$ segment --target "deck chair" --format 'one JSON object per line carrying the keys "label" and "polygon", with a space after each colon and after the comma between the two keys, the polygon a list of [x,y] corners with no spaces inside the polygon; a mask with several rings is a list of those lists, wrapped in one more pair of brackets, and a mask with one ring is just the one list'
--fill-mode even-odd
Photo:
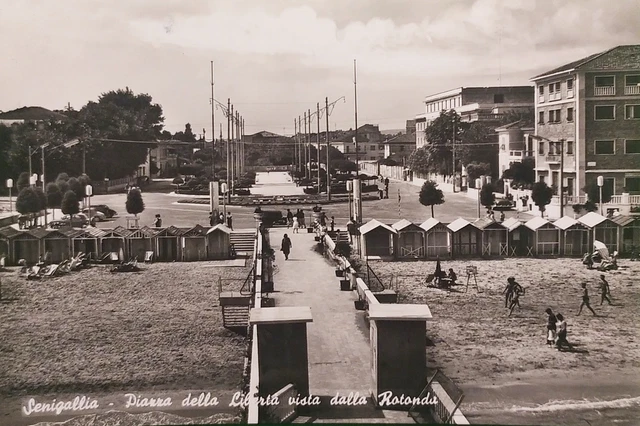
{"label": "deck chair", "polygon": [[153,261],[153,255],[154,255],[153,251],[146,251],[145,253],[144,262],[147,263],[152,263]]}
{"label": "deck chair", "polygon": [[110,254],[109,252],[109,257],[112,262],[118,262],[120,260],[117,252],[111,252]]}
{"label": "deck chair", "polygon": [[44,276],[49,277],[50,277],[54,276],[59,266],[58,264],[53,264],[49,265],[48,269],[44,274]]}

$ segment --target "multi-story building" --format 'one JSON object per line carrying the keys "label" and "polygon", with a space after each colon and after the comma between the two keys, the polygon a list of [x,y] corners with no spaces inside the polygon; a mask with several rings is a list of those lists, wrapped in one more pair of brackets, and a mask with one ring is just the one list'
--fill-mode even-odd
{"label": "multi-story building", "polygon": [[351,161],[355,161],[357,156],[359,161],[373,161],[384,158],[385,148],[383,138],[378,125],[366,124],[358,128],[357,133],[358,145],[357,150],[353,139],[355,135],[354,131],[347,132],[343,137],[331,141],[331,145],[343,153],[346,159]]}
{"label": "multi-story building", "polygon": [[384,154],[385,159],[389,158],[402,164],[405,165],[416,145],[416,134],[417,122],[414,120],[407,120],[405,132],[388,138],[384,142],[385,151]]}
{"label": "multi-story building", "polygon": [[444,111],[454,110],[461,116],[461,120],[467,122],[484,121],[489,127],[498,125],[505,113],[512,112],[526,113],[534,108],[534,88],[530,86],[507,86],[503,87],[462,87],[427,96],[424,101],[425,107],[425,113],[416,115],[416,130],[420,135],[416,138],[417,149],[428,143],[424,135],[424,129]]}
{"label": "multi-story building", "polygon": [[536,99],[535,103],[536,131],[536,178],[558,188],[561,159],[563,164],[563,186],[567,195],[584,194],[584,188],[596,182],[599,175],[604,176],[604,184],[610,187],[614,194],[630,193],[640,195],[640,45],[622,45],[567,64],[534,77]]}
{"label": "multi-story building", "polygon": [[502,176],[502,173],[510,167],[513,162],[522,162],[528,158],[534,159],[533,140],[526,136],[535,130],[532,123],[527,123],[523,121],[519,121],[496,128],[495,130],[498,135],[499,153],[499,175]]}

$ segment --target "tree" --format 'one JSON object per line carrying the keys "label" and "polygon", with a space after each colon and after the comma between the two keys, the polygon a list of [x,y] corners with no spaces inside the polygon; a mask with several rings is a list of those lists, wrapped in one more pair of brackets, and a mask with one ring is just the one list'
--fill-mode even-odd
{"label": "tree", "polygon": [[533,185],[532,189],[532,193],[531,197],[535,205],[539,207],[539,208],[543,217],[546,209],[546,205],[550,204],[553,196],[553,189],[548,186],[545,182],[538,182]]}
{"label": "tree", "polygon": [[357,165],[353,162],[349,160],[336,160],[330,164],[331,168],[342,172],[356,172],[357,170]]}
{"label": "tree", "polygon": [[409,166],[414,172],[419,173],[425,175],[430,172],[430,167],[431,161],[429,152],[426,147],[422,147],[413,151],[409,157]]}
{"label": "tree", "polygon": [[445,175],[452,175],[453,168],[452,165],[453,160],[452,153],[453,140],[462,141],[462,135],[469,125],[460,121],[460,116],[453,110],[441,112],[439,117],[434,120],[425,130],[425,136],[428,143],[425,148],[429,154],[429,171]]}
{"label": "tree", "polygon": [[422,205],[431,207],[431,214],[434,218],[434,205],[440,205],[444,203],[444,196],[442,190],[438,189],[438,184],[432,181],[426,181],[423,185],[420,191],[419,197],[419,201]]}
{"label": "tree", "polygon": [[144,211],[145,207],[141,194],[141,192],[137,189],[131,189],[127,195],[127,199],[125,205],[126,209],[129,214],[134,214],[137,218],[137,214],[138,214]]}
{"label": "tree", "polygon": [[16,209],[19,213],[24,214],[37,213],[41,211],[42,209],[41,199],[35,189],[31,187],[27,187],[22,189],[19,193],[15,203]]}
{"label": "tree", "polygon": [[[590,184],[586,186],[584,190],[587,195],[588,200],[595,204],[600,204],[600,188],[595,181]],[[608,185],[604,185],[602,188],[602,202],[607,203],[611,201],[612,195],[612,188]]]}
{"label": "tree", "polygon": [[[49,182],[46,187],[47,207],[53,209],[60,208],[62,200],[63,194],[57,184],[53,182]],[[54,212],[54,218],[55,216],[55,210]]]}
{"label": "tree", "polygon": [[483,185],[480,191],[480,203],[489,210],[491,209],[495,202],[495,193],[494,195],[495,190],[493,184],[488,183]]}
{"label": "tree", "polygon": [[524,188],[529,187],[535,182],[535,173],[534,169],[535,165],[535,160],[532,158],[527,158],[520,162],[515,162],[511,164],[509,168],[504,171],[502,175],[502,179],[511,179],[511,188]]}
{"label": "tree", "polygon": [[471,162],[467,164],[466,169],[469,182],[474,182],[475,185],[475,180],[479,177],[483,175],[491,175],[491,168],[490,164],[486,163]]}
{"label": "tree", "polygon": [[21,191],[23,189],[30,187],[30,177],[28,172],[21,172],[19,176],[17,181],[16,184],[18,191]]}
{"label": "tree", "polygon": [[72,218],[74,214],[78,214],[80,210],[79,205],[79,199],[76,194],[73,190],[68,190],[64,195],[62,200],[61,207],[62,213],[68,215]]}
{"label": "tree", "polygon": [[192,131],[192,128],[190,123],[186,123],[185,128],[184,135],[184,139],[182,139],[186,142],[194,142],[196,141],[196,137]]}
{"label": "tree", "polygon": [[46,209],[47,205],[47,198],[45,193],[42,189],[41,187],[33,187],[34,190],[38,199],[39,205],[39,211]]}
{"label": "tree", "polygon": [[461,140],[456,146],[456,157],[463,165],[467,165],[472,162],[489,164],[489,170],[487,175],[491,175],[491,170],[498,170],[498,148],[497,144],[491,144],[497,141],[497,136],[494,130],[490,128],[481,122],[474,122],[465,127],[461,135]]}
{"label": "tree", "polygon": [[398,162],[390,158],[386,158],[381,160],[380,160],[377,162],[381,165],[391,166],[395,166],[399,165]]}
{"label": "tree", "polygon": [[84,198],[84,188],[82,184],[80,182],[78,178],[72,177],[67,182],[69,189],[69,190],[74,191],[74,192],[79,200]]}

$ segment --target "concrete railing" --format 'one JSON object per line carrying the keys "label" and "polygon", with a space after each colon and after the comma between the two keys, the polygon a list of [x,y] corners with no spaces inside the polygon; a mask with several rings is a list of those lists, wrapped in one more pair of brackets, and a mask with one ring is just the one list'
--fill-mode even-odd
{"label": "concrete railing", "polygon": [[[250,326],[250,332],[252,337],[251,356],[249,387],[249,403],[247,409],[247,424],[259,424],[259,406],[257,397],[259,396],[259,366],[258,343],[257,326]],[[259,229],[256,233],[256,241],[254,247],[254,254],[253,261],[255,266],[254,271],[254,299],[253,308],[261,308],[262,298],[262,282],[263,262],[262,258],[263,252],[263,236]]]}

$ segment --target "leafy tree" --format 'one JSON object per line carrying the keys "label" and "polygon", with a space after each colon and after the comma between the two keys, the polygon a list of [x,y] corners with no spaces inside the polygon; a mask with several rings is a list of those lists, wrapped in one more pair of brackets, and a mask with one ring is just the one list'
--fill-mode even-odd
{"label": "leafy tree", "polygon": [[184,179],[181,177],[177,177],[173,179],[172,183],[175,185],[180,185],[184,183]]}
{"label": "leafy tree", "polygon": [[[49,182],[46,187],[47,207],[53,209],[60,208],[62,200],[63,194],[57,184],[53,182]],[[55,210],[54,213],[55,216]]]}
{"label": "leafy tree", "polygon": [[589,200],[587,200],[587,201],[584,205],[585,210],[588,212],[594,212],[598,210],[598,206],[593,201]]}
{"label": "leafy tree", "polygon": [[456,146],[456,157],[463,165],[467,165],[472,162],[488,164],[490,169],[487,175],[491,175],[491,170],[498,170],[498,145],[488,145],[493,142],[497,142],[497,136],[494,130],[490,128],[481,122],[474,122],[464,126],[461,136],[461,140]]}
{"label": "leafy tree", "polygon": [[504,171],[502,175],[502,179],[508,179],[512,180],[511,185],[512,188],[525,188],[531,186],[535,180],[535,173],[534,169],[535,165],[535,160],[531,158],[527,158],[520,162],[515,162],[511,164],[509,168]]}
{"label": "leafy tree", "polygon": [[69,190],[74,191],[74,192],[79,200],[84,198],[84,188],[83,186],[77,178],[73,177],[67,181],[68,187],[69,185]]}
{"label": "leafy tree", "polygon": [[488,183],[483,185],[480,191],[480,203],[489,210],[491,209],[495,202],[495,193],[494,195],[495,189],[493,184]]}
{"label": "leafy tree", "polygon": [[41,199],[35,189],[31,187],[27,187],[22,189],[19,193],[15,203],[16,209],[19,213],[24,214],[37,213],[41,211],[42,209]]}
{"label": "leafy tree", "polygon": [[21,190],[30,187],[30,177],[28,172],[21,172],[19,176],[17,181],[16,184],[18,191],[23,191]]}
{"label": "leafy tree", "polygon": [[[0,124],[0,182],[6,182],[6,179],[13,177],[12,170],[12,165],[10,162],[10,154],[12,147],[12,132],[10,127]],[[8,192],[4,185],[0,185],[0,191],[4,192]]]}
{"label": "leafy tree", "polygon": [[466,169],[469,182],[474,182],[479,177],[483,175],[491,175],[491,168],[490,164],[486,163],[471,162],[467,164]]}
{"label": "leafy tree", "polygon": [[35,192],[39,202],[39,211],[46,209],[47,205],[47,198],[45,193],[42,189],[42,188],[38,186],[33,188]]}
{"label": "leafy tree", "polygon": [[423,185],[420,191],[419,197],[419,201],[422,205],[431,207],[431,214],[434,218],[434,205],[440,205],[444,203],[444,196],[442,190],[438,189],[438,184],[432,181],[426,181]]}
{"label": "leafy tree", "polygon": [[61,194],[64,196],[65,193],[70,189],[69,187],[68,180],[64,180],[58,179],[55,183],[56,185],[59,189]]}
{"label": "leafy tree", "polygon": [[523,127],[533,127],[535,123],[534,118],[535,112],[533,108],[531,108],[524,111],[520,110],[510,110],[504,113],[501,118],[499,124],[501,126],[513,123],[520,121]]}
{"label": "leafy tree", "polygon": [[134,214],[137,218],[137,214],[138,214],[144,211],[145,207],[142,197],[141,192],[137,189],[131,189],[127,195],[127,199],[125,205],[126,209],[129,214]]}
{"label": "leafy tree", "polygon": [[79,199],[76,194],[73,190],[68,190],[64,195],[62,200],[61,207],[62,213],[68,215],[72,218],[74,214],[78,214],[80,210],[79,205]]}
{"label": "leafy tree", "polygon": [[428,143],[425,147],[428,153],[429,167],[430,171],[445,175],[452,175],[453,170],[452,165],[453,160],[452,153],[453,140],[455,130],[455,140],[459,142],[462,141],[462,135],[469,125],[461,122],[460,117],[454,110],[450,110],[441,112],[439,117],[434,120],[425,130],[425,136]]}
{"label": "leafy tree", "polygon": [[64,173],[59,173],[56,178],[56,181],[65,181],[65,182],[69,180],[69,178],[70,178],[68,174],[63,172]]}
{"label": "leafy tree", "polygon": [[431,163],[430,156],[429,152],[426,147],[422,147],[413,151],[409,158],[409,166],[414,172],[419,173],[425,175],[430,172]]}
{"label": "leafy tree", "polygon": [[192,128],[190,123],[186,123],[185,127],[184,136],[184,141],[189,142],[194,142],[196,141],[196,137],[192,131]]}
{"label": "leafy tree", "polygon": [[378,161],[379,164],[389,166],[396,166],[400,164],[396,161],[390,158],[386,158]]}
{"label": "leafy tree", "polygon": [[550,204],[553,196],[553,189],[544,182],[536,182],[532,188],[532,193],[531,197],[535,205],[538,206],[540,211],[543,217],[546,209],[546,205]]}
{"label": "leafy tree", "polygon": [[83,188],[91,184],[91,180],[89,176],[85,174],[83,174],[78,177],[79,184],[80,183]]}
{"label": "leafy tree", "polygon": [[341,172],[356,172],[357,170],[357,165],[353,162],[349,160],[337,160],[333,162],[330,165],[333,170],[337,170]]}
{"label": "leafy tree", "polygon": [[[343,153],[336,148],[332,146],[331,146],[329,151],[330,161],[333,161],[342,160],[345,158]],[[322,146],[320,150],[320,156],[321,162],[326,162],[326,146]]]}
{"label": "leafy tree", "polygon": [[[597,184],[597,182],[592,182],[591,184],[586,186],[584,190],[587,195],[588,200],[596,204],[600,204],[600,188]],[[602,188],[602,202],[605,203],[610,202],[612,197],[612,188],[608,185],[604,185]]]}

